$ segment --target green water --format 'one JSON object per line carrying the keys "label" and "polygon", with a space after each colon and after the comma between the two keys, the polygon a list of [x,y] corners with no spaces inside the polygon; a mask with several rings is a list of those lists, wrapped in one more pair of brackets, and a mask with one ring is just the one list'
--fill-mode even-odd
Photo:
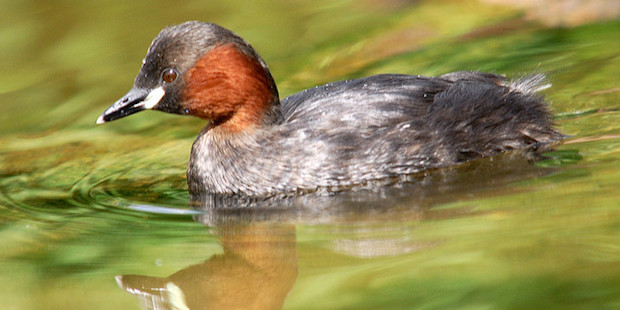
{"label": "green water", "polygon": [[[249,309],[620,309],[620,20],[571,21],[561,26],[533,16],[519,8],[468,1],[319,1],[194,2],[134,1],[3,1],[0,22],[0,308],[4,309],[139,309],[143,307]],[[203,124],[198,120],[148,111],[101,127],[93,124],[100,113],[129,89],[150,41],[163,26],[193,19],[215,22],[232,29],[252,43],[268,62],[283,96],[320,83],[387,72],[434,75],[460,70],[482,70],[515,76],[534,71],[548,73],[553,87],[545,91],[556,117],[557,126],[570,137],[543,161],[533,165],[515,153],[432,173],[404,187],[305,201],[294,208],[285,203],[268,210],[214,210],[190,208],[184,173],[191,144]]]}

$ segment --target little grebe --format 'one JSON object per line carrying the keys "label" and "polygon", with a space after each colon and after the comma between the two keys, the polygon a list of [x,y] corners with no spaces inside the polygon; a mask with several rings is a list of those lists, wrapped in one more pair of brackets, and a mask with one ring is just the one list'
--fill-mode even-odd
{"label": "little grebe", "polygon": [[410,175],[426,169],[446,166],[515,149],[536,149],[564,137],[553,129],[550,114],[543,99],[534,93],[549,85],[541,85],[545,75],[539,74],[511,81],[499,75],[477,72],[455,72],[433,77],[386,74],[336,82],[308,89],[280,100],[275,83],[265,62],[247,42],[232,32],[214,24],[191,21],[164,29],[152,42],[131,90],[102,114],[96,123],[109,122],[146,109],[190,115],[209,120],[192,147],[187,174],[189,191],[262,197],[312,192],[319,190],[338,191],[383,180]]}

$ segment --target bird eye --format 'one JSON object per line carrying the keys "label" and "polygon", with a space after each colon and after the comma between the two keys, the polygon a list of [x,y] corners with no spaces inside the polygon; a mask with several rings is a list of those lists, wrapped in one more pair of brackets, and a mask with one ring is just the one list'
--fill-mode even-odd
{"label": "bird eye", "polygon": [[169,69],[165,69],[162,73],[162,77],[161,78],[164,83],[170,83],[174,82],[177,78],[178,77],[178,73],[174,69],[168,68]]}

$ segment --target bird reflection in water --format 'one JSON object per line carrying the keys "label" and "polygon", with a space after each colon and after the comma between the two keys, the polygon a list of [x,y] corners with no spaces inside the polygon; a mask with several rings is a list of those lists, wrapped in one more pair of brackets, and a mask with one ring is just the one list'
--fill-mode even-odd
{"label": "bird reflection in water", "polygon": [[[216,196],[203,193],[192,193],[192,205],[201,212],[194,219],[213,229],[223,249],[223,253],[210,257],[206,261],[183,269],[165,278],[136,275],[117,276],[116,280],[124,290],[138,297],[146,309],[281,309],[297,278],[298,270],[298,256],[296,242],[296,225],[331,225],[329,249],[339,254],[361,258],[401,255],[434,247],[444,241],[438,240],[416,241],[411,231],[419,221],[478,215],[488,211],[479,211],[473,206],[435,210],[431,206],[466,199],[478,199],[502,189],[513,190],[506,184],[548,174],[557,168],[542,168],[531,164],[532,158],[516,153],[470,163],[459,167],[428,172],[414,177],[410,185],[348,192],[329,196],[306,195],[276,200],[249,200],[241,198]],[[392,223],[388,225],[376,225],[380,223]]]}
{"label": "bird reflection in water", "polygon": [[242,225],[233,224],[228,226],[221,226],[218,230],[220,242],[223,248],[223,253],[211,257],[202,263],[187,267],[165,278],[131,275],[116,276],[117,281],[122,288],[140,299],[147,309],[280,309],[297,276],[297,258],[294,225],[272,225],[268,224]]}

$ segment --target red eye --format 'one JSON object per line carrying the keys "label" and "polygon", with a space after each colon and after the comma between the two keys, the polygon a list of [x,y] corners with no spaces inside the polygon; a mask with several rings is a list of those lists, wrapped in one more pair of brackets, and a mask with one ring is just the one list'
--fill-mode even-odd
{"label": "red eye", "polygon": [[169,68],[170,69],[165,69],[162,73],[162,81],[165,83],[170,83],[174,82],[177,78],[178,74],[177,74],[176,70]]}

